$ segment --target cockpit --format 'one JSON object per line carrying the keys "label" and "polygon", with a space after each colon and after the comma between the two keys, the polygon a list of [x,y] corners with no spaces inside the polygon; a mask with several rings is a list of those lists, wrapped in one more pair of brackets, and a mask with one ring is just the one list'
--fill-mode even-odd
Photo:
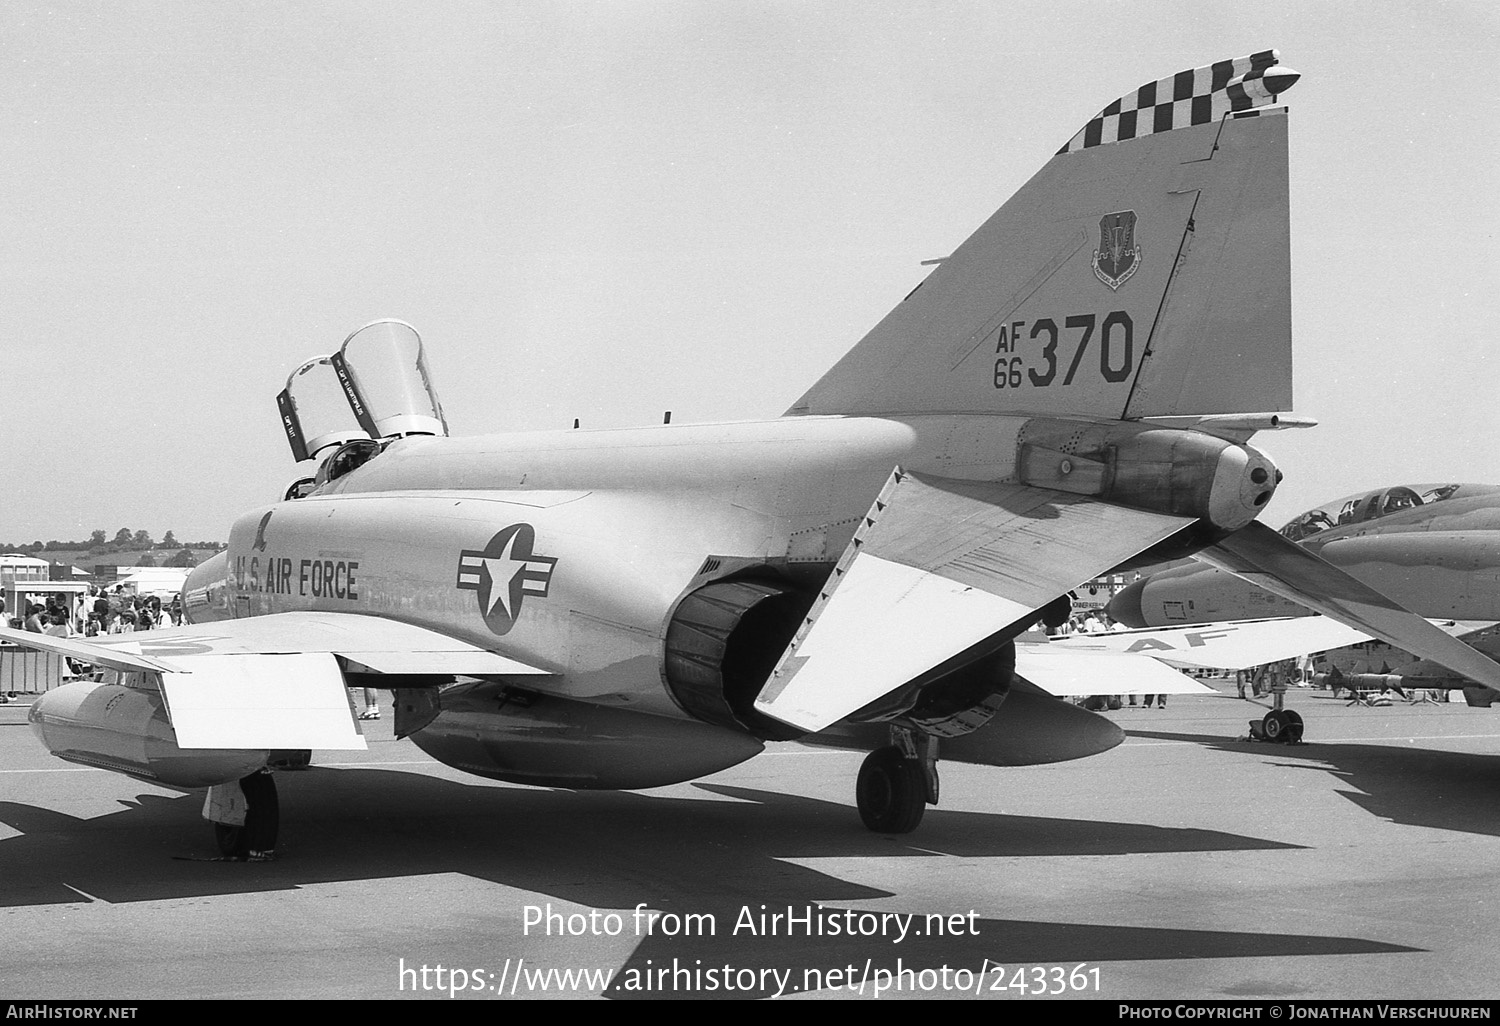
{"label": "cockpit", "polygon": [[399,321],[376,321],[348,336],[337,353],[307,361],[289,376],[286,387],[277,398],[283,427],[297,462],[321,460],[315,476],[298,478],[284,492],[284,500],[300,499],[343,477],[378,455],[393,440],[410,435],[447,435],[448,430],[433,384],[420,337],[411,326]]}
{"label": "cockpit", "polygon": [[1291,520],[1279,532],[1292,541],[1300,541],[1332,528],[1367,522],[1450,498],[1461,486],[1457,484],[1438,485],[1397,486],[1345,498],[1311,510]]}
{"label": "cockpit", "polygon": [[383,447],[381,443],[372,439],[365,438],[352,440],[342,445],[320,466],[314,479],[315,487],[340,478],[361,466],[379,453]]}

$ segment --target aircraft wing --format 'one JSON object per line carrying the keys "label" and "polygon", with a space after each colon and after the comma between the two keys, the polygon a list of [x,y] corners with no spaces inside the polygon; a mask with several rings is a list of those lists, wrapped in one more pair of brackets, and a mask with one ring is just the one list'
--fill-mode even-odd
{"label": "aircraft wing", "polygon": [[1257,520],[1192,557],[1250,581],[1265,590],[1305,606],[1495,690],[1500,690],[1500,665],[1494,661],[1404,608],[1354,577],[1294,543]]}
{"label": "aircraft wing", "polygon": [[[1052,639],[1052,645],[1068,651],[1130,654],[1150,656],[1170,664],[1206,668],[1238,669],[1366,642],[1375,636],[1323,615],[1227,622],[1165,628],[1154,628]],[[1491,625],[1487,622],[1428,621],[1442,633],[1462,638]]]}
{"label": "aircraft wing", "polygon": [[1017,484],[964,481],[909,473],[895,469],[757,699],[759,711],[810,732],[820,730],[894,690],[941,670],[943,663],[1002,632],[1020,633],[1047,603],[1190,524],[1191,519],[1129,509],[1074,494]]}
{"label": "aircraft wing", "polygon": [[0,638],[25,646],[54,652],[121,670],[182,670],[182,660],[192,656],[225,655],[330,653],[380,673],[463,675],[545,674],[549,671],[426,628],[377,616],[319,611],[298,611],[87,639],[65,639],[0,628]]}
{"label": "aircraft wing", "polygon": [[1047,693],[1060,697],[1099,695],[1161,694],[1212,694],[1214,690],[1152,658],[1106,650],[1086,650],[1050,642],[1038,644],[1017,643],[1016,674]]}
{"label": "aircraft wing", "polygon": [[61,638],[8,628],[0,627],[0,641],[8,641],[25,648],[57,654],[124,672],[161,672],[175,669],[173,665],[141,655],[139,651],[98,643],[101,639]]}
{"label": "aircraft wing", "polygon": [[428,629],[378,617],[308,610],[92,639],[65,639],[0,628],[0,639],[124,671],[157,674],[179,747],[186,749],[313,748],[357,751],[365,746],[352,717],[337,656],[378,673],[440,675],[547,674],[545,670]]}
{"label": "aircraft wing", "polygon": [[1166,628],[1155,628],[1089,635],[1074,635],[1053,640],[1052,644],[1066,651],[1148,655],[1172,664],[1206,668],[1242,668],[1370,641],[1372,635],[1325,616],[1300,617],[1228,622]]}

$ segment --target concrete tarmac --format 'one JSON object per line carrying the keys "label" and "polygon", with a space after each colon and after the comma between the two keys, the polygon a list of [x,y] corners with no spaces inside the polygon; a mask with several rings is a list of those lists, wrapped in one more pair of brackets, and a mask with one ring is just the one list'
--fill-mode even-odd
{"label": "concrete tarmac", "polygon": [[0,995],[9,998],[497,998],[674,996],[928,997],[1165,999],[1492,998],[1500,995],[1492,954],[1500,948],[1500,711],[1439,704],[1352,709],[1320,692],[1292,692],[1288,702],[1307,718],[1309,744],[1291,747],[1240,741],[1260,706],[1223,694],[1107,713],[1130,733],[1121,747],[1081,762],[1009,770],[943,765],[943,799],[911,836],[869,834],[852,807],[859,755],[781,744],[743,765],[700,781],[639,793],[585,793],[497,784],[449,770],[390,733],[389,718],[368,726],[369,752],[319,754],[311,771],[280,773],[281,841],[274,863],[218,863],[199,795],[180,794],[51,758],[24,724],[24,708],[0,705]]}

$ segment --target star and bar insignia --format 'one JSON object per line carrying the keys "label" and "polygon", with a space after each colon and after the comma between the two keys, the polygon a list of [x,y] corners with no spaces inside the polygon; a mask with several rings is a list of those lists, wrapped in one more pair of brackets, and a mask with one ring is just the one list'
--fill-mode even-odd
{"label": "star and bar insignia", "polygon": [[534,552],[535,532],[531,525],[523,523],[510,526],[496,533],[483,550],[462,550],[458,566],[456,587],[477,592],[479,609],[488,627],[497,635],[505,635],[514,625],[527,595],[545,598],[548,593],[557,558],[538,555]]}

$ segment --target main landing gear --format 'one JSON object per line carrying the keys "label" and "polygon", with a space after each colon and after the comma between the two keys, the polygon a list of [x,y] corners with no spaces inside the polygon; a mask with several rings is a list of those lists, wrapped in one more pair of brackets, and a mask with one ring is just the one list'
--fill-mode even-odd
{"label": "main landing gear", "polygon": [[268,861],[273,857],[279,826],[279,801],[274,778],[269,769],[264,769],[231,783],[211,788],[205,813],[212,821],[219,850],[224,857],[240,861]]}
{"label": "main landing gear", "polygon": [[909,833],[919,825],[928,803],[936,804],[938,800],[937,738],[902,727],[892,726],[893,744],[870,752],[861,766],[856,785],[856,802],[862,821],[871,831],[890,834]]}
{"label": "main landing gear", "polygon": [[1272,685],[1273,707],[1260,721],[1249,721],[1250,738],[1253,740],[1287,744],[1302,744],[1304,726],[1302,717],[1294,710],[1284,708],[1285,682],[1280,680]]}
{"label": "main landing gear", "polygon": [[1266,741],[1294,744],[1301,742],[1303,731],[1303,721],[1300,715],[1293,710],[1285,709],[1273,710],[1261,720],[1260,728]]}

